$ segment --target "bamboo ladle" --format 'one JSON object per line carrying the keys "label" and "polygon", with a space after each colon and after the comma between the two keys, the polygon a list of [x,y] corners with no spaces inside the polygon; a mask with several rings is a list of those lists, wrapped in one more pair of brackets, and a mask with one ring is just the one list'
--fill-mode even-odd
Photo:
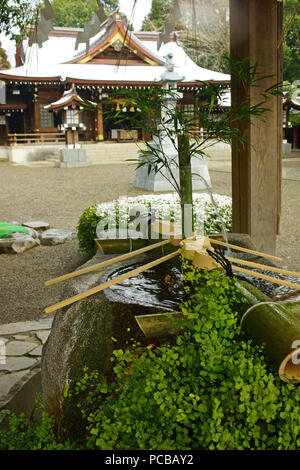
{"label": "bamboo ladle", "polygon": [[173,258],[180,254],[180,250],[177,251],[149,263],[133,270],[118,277],[114,279],[108,281],[85,292],[76,295],[70,298],[49,307],[45,309],[45,313],[50,313],[90,296],[114,285],[132,277],[141,273]]}

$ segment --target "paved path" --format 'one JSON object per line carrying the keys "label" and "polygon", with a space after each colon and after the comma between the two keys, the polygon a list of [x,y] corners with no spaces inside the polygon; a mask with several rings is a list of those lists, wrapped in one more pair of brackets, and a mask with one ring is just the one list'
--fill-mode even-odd
{"label": "paved path", "polygon": [[27,380],[35,374],[39,373],[40,369],[42,353],[42,349],[50,333],[53,319],[42,319],[44,320],[13,323],[0,326],[0,409],[5,407],[6,403],[16,394]]}

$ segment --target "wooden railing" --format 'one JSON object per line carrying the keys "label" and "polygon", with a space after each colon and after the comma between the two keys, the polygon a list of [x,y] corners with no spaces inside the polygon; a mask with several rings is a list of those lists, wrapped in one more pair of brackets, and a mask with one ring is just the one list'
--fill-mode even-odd
{"label": "wooden railing", "polygon": [[14,134],[8,134],[8,143],[10,146],[25,145],[50,145],[62,143],[66,143],[66,138],[64,133],[37,133],[27,134],[29,133],[23,134],[16,133]]}

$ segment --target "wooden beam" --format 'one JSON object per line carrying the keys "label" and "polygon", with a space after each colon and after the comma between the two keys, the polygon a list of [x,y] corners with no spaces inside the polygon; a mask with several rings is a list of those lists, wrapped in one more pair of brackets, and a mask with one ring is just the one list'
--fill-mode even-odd
{"label": "wooden beam", "polygon": [[[242,136],[248,139],[248,143],[242,148],[235,143],[232,146],[232,185],[233,207],[233,232],[248,233],[253,240],[258,250],[274,254],[276,249],[276,236],[279,232],[280,220],[281,192],[281,99],[274,96],[270,98],[267,107],[271,110],[265,114],[266,122],[256,121],[253,126],[248,123],[240,125],[240,132]],[[232,58],[241,60],[250,56],[251,64],[258,63],[258,71],[260,75],[269,77],[259,82],[258,86],[250,89],[245,88],[242,81],[232,76],[231,87],[232,106],[238,107],[240,102],[245,100],[249,93],[249,106],[256,104],[260,98],[260,93],[270,86],[282,81],[281,48],[279,43],[282,27],[282,4],[276,0],[230,0],[230,53]]]}
{"label": "wooden beam", "polygon": [[219,240],[213,239],[208,239],[212,244],[216,244],[222,246],[227,247],[240,251],[258,256],[259,256],[270,259],[276,261],[282,261],[282,259],[273,255],[270,255],[265,253],[252,250],[244,248],[245,247],[239,247],[239,246],[226,243]]}
{"label": "wooden beam", "polygon": [[233,265],[231,270],[241,272],[245,274],[272,282],[276,284],[285,286],[295,290],[300,290],[300,285],[292,283],[288,281],[283,280],[270,276],[265,275],[261,273],[255,272],[257,271],[252,271]]}
{"label": "wooden beam", "polygon": [[167,261],[179,255],[180,251],[179,250],[175,252],[158,259],[131,271],[120,276],[114,279],[112,279],[104,283],[85,292],[76,295],[70,298],[65,300],[45,309],[45,313],[50,313],[66,306],[73,304],[73,303],[88,297],[103,290],[143,272]]}
{"label": "wooden beam", "polygon": [[34,98],[33,102],[34,112],[34,132],[40,132],[40,103],[38,98]]}
{"label": "wooden beam", "polygon": [[103,109],[102,102],[99,102],[98,104],[96,121],[96,134],[97,132],[96,139],[98,141],[103,141],[104,139],[103,119]]}
{"label": "wooden beam", "polygon": [[286,270],[267,265],[265,265],[258,263],[239,259],[226,256],[227,260],[234,264],[239,264],[247,266],[254,268],[258,268],[259,269],[276,273],[285,275],[287,276],[300,277],[300,273]]}
{"label": "wooden beam", "polygon": [[[124,261],[130,258],[158,248],[170,243],[170,240],[165,240],[145,247],[113,258],[91,266],[72,272],[50,280],[45,282],[45,286],[50,286],[57,283],[97,270],[119,262]],[[96,239],[97,244],[100,242]]]}

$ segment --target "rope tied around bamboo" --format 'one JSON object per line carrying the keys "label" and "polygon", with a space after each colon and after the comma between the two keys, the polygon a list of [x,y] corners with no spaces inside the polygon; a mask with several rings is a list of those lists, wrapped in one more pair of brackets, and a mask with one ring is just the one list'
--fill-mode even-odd
{"label": "rope tied around bamboo", "polygon": [[227,276],[232,278],[233,276],[232,265],[231,263],[221,251],[216,249],[215,251],[209,250],[211,249],[206,249],[206,251],[210,257],[212,257],[217,263],[221,265],[221,266],[224,270]]}

